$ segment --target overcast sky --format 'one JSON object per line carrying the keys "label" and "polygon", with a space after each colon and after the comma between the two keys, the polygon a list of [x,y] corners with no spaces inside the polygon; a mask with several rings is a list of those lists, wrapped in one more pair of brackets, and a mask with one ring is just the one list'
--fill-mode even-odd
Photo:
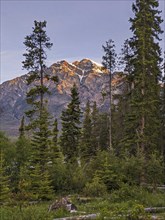
{"label": "overcast sky", "polygon": [[[22,54],[26,51],[23,43],[26,36],[32,33],[32,28],[34,24],[34,20],[40,21],[47,20],[47,29],[46,27],[47,34],[50,38],[53,45],[52,50],[47,52],[48,56],[47,63],[48,66],[59,60],[66,60],[70,62],[76,60],[80,60],[84,58],[89,58],[100,63],[103,55],[102,45],[109,39],[114,39],[116,46],[116,51],[119,52],[122,44],[127,38],[131,37],[129,18],[134,16],[131,7],[134,0],[109,0],[105,1],[101,0],[94,1],[94,0],[89,1],[85,0],[81,1],[59,0],[60,1],[52,0],[35,0],[37,1],[29,0],[1,0],[1,66],[0,70],[1,76],[1,82],[2,82],[16,77],[28,72],[26,70],[22,70],[22,62],[24,58]],[[160,8],[164,13],[165,7],[164,0],[160,1]],[[161,47],[164,48],[164,34],[162,37]],[[164,14],[161,16],[164,18]]]}

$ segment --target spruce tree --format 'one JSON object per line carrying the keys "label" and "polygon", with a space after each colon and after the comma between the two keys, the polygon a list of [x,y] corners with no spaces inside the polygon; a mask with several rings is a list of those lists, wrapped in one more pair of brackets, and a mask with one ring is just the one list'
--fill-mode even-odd
{"label": "spruce tree", "polygon": [[0,202],[1,204],[7,202],[10,198],[9,180],[9,178],[7,174],[6,175],[5,166],[4,154],[2,149],[0,149]]}
{"label": "spruce tree", "polygon": [[58,141],[58,134],[59,132],[58,127],[58,123],[57,119],[55,119],[53,124],[52,137],[52,143],[51,152],[51,156],[52,162],[59,158],[60,157],[61,157],[60,153],[61,154]]}
{"label": "spruce tree", "polygon": [[107,121],[108,123],[108,117],[109,117],[107,113],[100,113],[99,116],[99,121],[98,125],[99,131],[99,150],[104,151],[102,150],[106,151],[108,149],[109,143],[109,138],[108,125]]}
{"label": "spruce tree", "polygon": [[33,192],[33,196],[36,196],[37,199],[50,199],[51,196],[53,192],[52,189],[52,184],[49,171],[49,164],[51,161],[51,138],[50,140],[51,135],[51,131],[50,131],[48,126],[49,124],[48,119],[49,121],[49,115],[46,110],[43,109],[42,113],[42,117],[40,120],[40,130],[35,131],[33,134],[32,141],[31,139],[32,145],[32,149],[29,167],[29,174],[31,178],[30,191]]}
{"label": "spruce tree", "polygon": [[164,164],[165,162],[165,51],[164,54],[164,62],[162,68],[162,69],[164,73],[163,78],[162,76],[161,89],[161,136],[160,140],[161,150],[164,160]]}
{"label": "spruce tree", "polygon": [[21,120],[21,123],[19,129],[19,136],[20,138],[24,137],[25,133],[25,121],[24,123],[25,120],[24,115]]}
{"label": "spruce tree", "polygon": [[25,61],[21,62],[23,63],[23,68],[29,71],[31,71],[30,72],[27,78],[27,84],[29,85],[33,83],[34,86],[27,92],[27,103],[31,105],[32,107],[33,108],[26,112],[26,114],[31,120],[31,124],[30,122],[29,127],[34,129],[34,130],[38,128],[41,129],[40,126],[40,120],[42,117],[42,111],[45,110],[44,108],[46,101],[43,96],[47,93],[49,93],[48,89],[44,84],[44,79],[50,79],[46,71],[46,68],[45,61],[47,57],[46,54],[46,49],[50,49],[51,48],[53,44],[49,42],[50,40],[48,36],[46,35],[46,31],[44,30],[46,27],[46,21],[42,22],[40,22],[34,21],[34,24],[33,33],[28,36],[25,37],[25,40],[24,45],[25,43],[27,53],[23,54],[24,57],[25,55]]}
{"label": "spruce tree", "polygon": [[[131,147],[133,148],[129,148],[131,138],[133,140],[132,142],[133,144],[135,138],[136,133],[134,132],[136,128],[132,123],[131,120],[133,114],[131,106],[132,106],[131,103],[132,91],[134,88],[134,81],[133,76],[134,72],[134,67],[133,63],[134,53],[135,48],[131,46],[133,39],[128,39],[126,40],[125,40],[124,44],[121,50],[120,64],[122,64],[124,69],[125,80],[124,85],[124,90],[123,90],[121,95],[118,95],[118,102],[117,107],[115,113],[114,120],[118,120],[120,121],[115,128],[115,132],[119,129],[120,136],[116,135],[117,137],[117,144],[115,141],[115,143],[117,147],[117,154],[124,154],[129,152],[129,154],[135,154],[136,150],[134,145]],[[127,139],[127,133],[129,137],[129,141],[128,142],[124,141]]]}
{"label": "spruce tree", "polygon": [[134,55],[134,51],[132,47],[131,46],[132,39],[126,39],[121,49],[120,63],[122,66],[125,74],[128,74],[126,75],[131,76],[131,72],[132,73],[134,68],[132,63],[132,59]]}
{"label": "spruce tree", "polygon": [[109,149],[111,152],[112,148],[112,75],[115,68],[116,58],[115,48],[114,41],[110,39],[111,40],[107,41],[105,47],[104,45],[102,46],[104,50],[105,54],[102,58],[103,60],[103,62],[102,63],[105,68],[109,70],[109,100],[110,104],[109,109]]}
{"label": "spruce tree", "polygon": [[[40,22],[34,21],[33,33],[25,37],[25,41],[24,43],[26,47],[27,52],[22,55],[26,58],[23,62],[23,68],[27,69],[30,72],[27,78],[27,84],[29,85],[33,84],[32,88],[27,92],[27,103],[31,105],[32,108],[26,112],[26,116],[30,119],[30,124],[29,122],[28,128],[32,130],[32,150],[31,157],[30,161],[31,163],[30,167],[34,167],[31,170],[30,168],[32,185],[34,190],[37,189],[36,184],[33,184],[33,181],[36,181],[35,174],[36,176],[39,169],[41,174],[42,172],[42,177],[44,177],[39,180],[38,187],[42,182],[42,186],[44,181],[46,185],[47,183],[47,187],[51,187],[47,180],[47,169],[48,169],[47,165],[50,159],[49,153],[50,151],[50,138],[51,134],[50,129],[50,121],[49,114],[47,108],[47,101],[44,95],[49,94],[49,90],[44,84],[44,80],[55,80],[47,74],[46,69],[45,61],[47,57],[46,54],[46,50],[51,48],[53,44],[51,43],[49,38],[47,35],[45,30],[46,26],[46,21]],[[42,191],[41,193],[41,189],[39,192],[41,197]]]}
{"label": "spruce tree", "polygon": [[74,85],[71,89],[71,101],[68,105],[66,109],[62,111],[61,119],[62,121],[62,130],[60,138],[60,142],[61,148],[65,157],[65,161],[73,163],[76,162],[79,155],[79,144],[81,131],[79,130],[81,129],[80,126],[81,122],[80,121],[81,113],[80,106],[79,95],[78,90],[76,85],[74,83]]}
{"label": "spruce tree", "polygon": [[91,118],[92,129],[91,132],[91,155],[95,156],[97,153],[97,152],[100,148],[99,143],[100,131],[99,116],[99,112],[96,102],[94,102],[92,107]]}
{"label": "spruce tree", "polygon": [[129,153],[137,155],[142,155],[143,159],[144,157],[140,179],[142,185],[145,181],[145,168],[147,161],[152,153],[156,150],[160,151],[159,143],[160,127],[160,90],[159,81],[161,77],[160,62],[161,64],[161,52],[159,44],[160,39],[158,35],[162,33],[160,26],[162,21],[160,15],[159,17],[160,11],[158,9],[159,4],[157,0],[136,0],[136,2],[132,4],[132,9],[135,14],[134,18],[130,18],[131,25],[131,29],[133,33],[133,37],[131,39],[130,45],[134,53],[131,59],[131,63],[133,67],[133,69],[131,73],[130,82],[133,82],[133,87],[131,88],[130,107],[129,113],[127,116],[125,137],[123,143]]}
{"label": "spruce tree", "polygon": [[53,139],[52,139],[54,146],[57,146],[58,142],[58,131],[59,133],[58,127],[58,123],[57,119],[54,120],[53,128],[53,132],[52,136],[53,134]]}
{"label": "spruce tree", "polygon": [[[155,149],[158,148],[159,139],[160,123],[160,88],[158,83],[161,75],[160,67],[161,59],[161,51],[158,43],[159,39],[159,34],[163,33],[162,32],[160,26],[162,21],[159,15],[161,13],[157,9],[159,4],[157,0],[136,0],[136,2],[132,7],[135,17],[130,19],[131,25],[132,23],[131,29],[133,33],[133,37],[131,42],[131,46],[134,51],[134,55],[132,59],[133,67],[132,75],[134,84],[134,87],[131,92],[131,109],[132,113],[129,119],[133,126],[135,136],[130,138],[130,144],[135,146],[142,151],[145,155],[145,157]],[[135,139],[131,141],[131,138]]]}
{"label": "spruce tree", "polygon": [[84,113],[84,117],[82,129],[81,141],[80,150],[81,157],[83,161],[88,162],[89,162],[90,159],[92,155],[91,148],[92,150],[92,128],[91,113],[90,102],[88,101],[86,105],[85,111]]}

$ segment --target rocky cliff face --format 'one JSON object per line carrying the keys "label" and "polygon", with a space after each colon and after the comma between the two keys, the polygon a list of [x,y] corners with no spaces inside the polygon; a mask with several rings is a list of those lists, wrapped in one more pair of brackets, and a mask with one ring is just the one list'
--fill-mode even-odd
{"label": "rocky cliff face", "polygon": [[[91,103],[95,101],[101,110],[104,111],[108,110],[108,96],[103,96],[108,90],[109,75],[107,70],[103,70],[102,66],[88,59],[83,59],[83,60],[70,63],[63,61],[57,62],[50,66],[47,70],[52,76],[58,76],[59,81],[57,85],[52,82],[45,80],[45,85],[51,90],[51,95],[47,96],[49,109],[52,115],[58,118],[60,118],[61,111],[65,108],[70,100],[70,90],[74,83],[78,86],[82,110],[85,106],[88,99]],[[23,75],[23,76],[7,81],[0,85],[0,93],[1,91],[0,100],[0,130],[4,131],[9,135],[14,136],[18,134],[18,129],[20,122],[20,120],[24,113],[29,107],[26,102],[26,93],[30,87],[26,83],[26,79],[27,75]],[[123,82],[124,75],[116,74],[113,77],[113,94],[122,92]]]}

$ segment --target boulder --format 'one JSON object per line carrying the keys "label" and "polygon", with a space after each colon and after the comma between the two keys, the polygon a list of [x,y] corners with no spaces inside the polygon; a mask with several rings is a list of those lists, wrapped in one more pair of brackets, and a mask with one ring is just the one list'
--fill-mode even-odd
{"label": "boulder", "polygon": [[72,203],[70,201],[67,197],[62,197],[64,198],[61,198],[52,203],[49,207],[49,211],[57,210],[62,208],[72,213],[77,211],[77,207]]}

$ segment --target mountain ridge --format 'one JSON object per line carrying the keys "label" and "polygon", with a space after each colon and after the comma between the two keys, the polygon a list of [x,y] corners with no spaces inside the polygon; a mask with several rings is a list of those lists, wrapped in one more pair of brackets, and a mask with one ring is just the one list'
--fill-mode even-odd
{"label": "mountain ridge", "polygon": [[[109,107],[109,103],[108,96],[104,97],[102,92],[108,92],[109,85],[109,77],[108,70],[104,69],[101,65],[89,59],[83,59],[80,61],[74,61],[72,64],[64,60],[53,63],[50,67],[46,69],[46,72],[52,76],[57,76],[59,81],[57,85],[53,82],[49,81],[45,78],[44,81],[45,85],[50,89],[51,95],[47,96],[48,102],[48,106],[49,110],[54,117],[60,118],[61,111],[65,108],[70,100],[70,91],[74,83],[76,84],[79,90],[79,95],[81,103],[81,108],[84,109],[87,101],[89,100],[92,104],[95,100],[101,111],[107,111]],[[29,73],[4,82],[0,85],[1,96],[0,97],[0,120],[1,118],[0,130],[4,131],[9,135],[14,136],[18,136],[18,131],[20,120],[24,113],[29,107],[26,102],[26,93],[33,85],[28,86],[26,83],[26,79]],[[112,86],[113,84],[113,94],[121,92],[123,85],[123,75],[117,74],[113,76]]]}

